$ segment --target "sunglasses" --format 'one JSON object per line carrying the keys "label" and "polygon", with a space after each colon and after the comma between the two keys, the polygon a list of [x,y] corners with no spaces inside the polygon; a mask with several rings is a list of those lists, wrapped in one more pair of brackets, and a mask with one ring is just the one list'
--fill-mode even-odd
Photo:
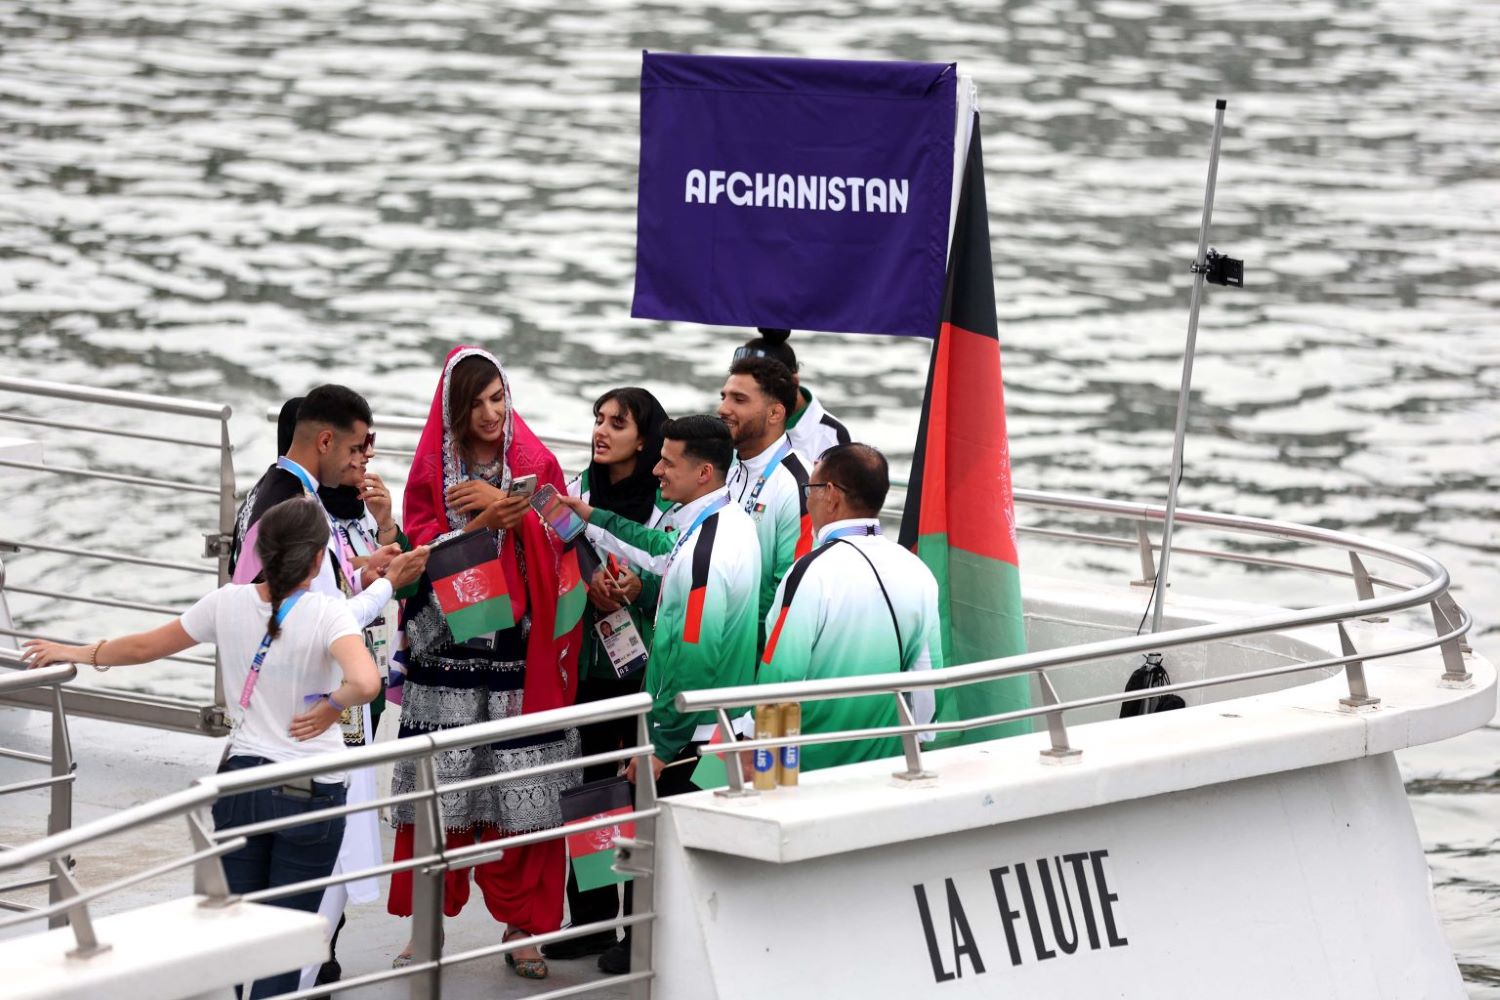
{"label": "sunglasses", "polygon": [[763,348],[747,346],[739,346],[733,353],[732,361],[738,361],[747,357],[761,357],[772,358],[770,352]]}
{"label": "sunglasses", "polygon": [[361,449],[367,454],[374,454],[376,435],[374,431],[367,433]]}

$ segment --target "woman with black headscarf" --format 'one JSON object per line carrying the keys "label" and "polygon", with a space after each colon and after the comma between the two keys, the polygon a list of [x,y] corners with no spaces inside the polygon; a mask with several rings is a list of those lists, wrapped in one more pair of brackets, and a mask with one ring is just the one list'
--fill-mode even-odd
{"label": "woman with black headscarf", "polygon": [[[625,387],[608,390],[595,401],[590,465],[568,485],[568,493],[600,508],[652,527],[670,504],[660,500],[658,481],[652,471],[660,460],[662,426],[669,417],[655,397],[642,387]],[[624,609],[646,649],[652,640],[652,616],[659,579],[640,562],[632,562],[629,548],[614,546],[621,559],[609,553],[606,539],[595,539],[596,529],[590,529],[589,538],[601,543],[601,556],[609,556],[589,584],[590,609],[586,617],[580,667],[579,703],[639,692],[645,672],[638,663],[622,665],[634,668],[620,676],[600,637],[617,631],[604,621]],[[568,883],[569,910],[574,927],[618,916],[618,894],[615,884],[581,891],[571,870]],[[635,745],[635,719],[628,718],[581,727],[582,754],[587,755]],[[577,958],[603,952],[617,941],[613,930],[545,946],[542,954],[551,959]],[[584,769],[584,781],[614,777],[617,765],[608,763]]]}

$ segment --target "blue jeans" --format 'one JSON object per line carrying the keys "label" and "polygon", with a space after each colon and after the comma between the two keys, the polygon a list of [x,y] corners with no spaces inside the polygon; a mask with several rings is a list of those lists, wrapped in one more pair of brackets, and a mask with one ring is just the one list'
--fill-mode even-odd
{"label": "blue jeans", "polygon": [[[249,837],[245,846],[223,858],[223,866],[231,893],[242,894],[331,875],[341,847],[345,821],[341,816]],[[214,804],[213,817],[216,831],[344,805],[347,791],[342,784],[314,782],[311,796],[300,790],[276,787],[229,796]],[[297,989],[301,968],[254,982],[250,1000],[274,996]],[[324,891],[318,889],[270,901],[270,905],[316,913]],[[220,768],[221,772],[245,769],[271,763],[262,757],[233,756]]]}

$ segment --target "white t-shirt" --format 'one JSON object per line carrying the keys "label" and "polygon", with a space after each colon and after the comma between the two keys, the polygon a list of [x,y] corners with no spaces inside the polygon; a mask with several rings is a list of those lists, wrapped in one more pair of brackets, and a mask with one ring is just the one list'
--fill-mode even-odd
{"label": "white t-shirt", "polygon": [[[310,741],[297,741],[287,733],[292,719],[310,707],[305,696],[334,691],[342,682],[342,672],[328,648],[341,637],[362,635],[343,598],[312,592],[304,593],[282,623],[280,636],[271,643],[247,709],[240,708],[240,696],[261,640],[265,638],[271,605],[261,599],[254,585],[228,584],[198,600],[180,619],[183,628],[195,641],[218,645],[229,714],[234,726],[230,737],[230,755],[260,756],[276,762],[297,760],[344,749],[340,727],[336,723]],[[319,775],[317,780],[343,782],[345,776],[342,772]]]}

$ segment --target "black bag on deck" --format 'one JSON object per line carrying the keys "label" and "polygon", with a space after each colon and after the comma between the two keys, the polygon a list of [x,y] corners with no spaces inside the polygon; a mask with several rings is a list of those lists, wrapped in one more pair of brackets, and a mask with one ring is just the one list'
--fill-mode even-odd
{"label": "black bag on deck", "polygon": [[[1162,656],[1158,653],[1145,654],[1145,662],[1132,673],[1125,688],[1126,692],[1147,690],[1170,685],[1172,680],[1162,663]],[[1186,702],[1175,693],[1122,702],[1119,718],[1133,717],[1144,714],[1184,708]]]}

